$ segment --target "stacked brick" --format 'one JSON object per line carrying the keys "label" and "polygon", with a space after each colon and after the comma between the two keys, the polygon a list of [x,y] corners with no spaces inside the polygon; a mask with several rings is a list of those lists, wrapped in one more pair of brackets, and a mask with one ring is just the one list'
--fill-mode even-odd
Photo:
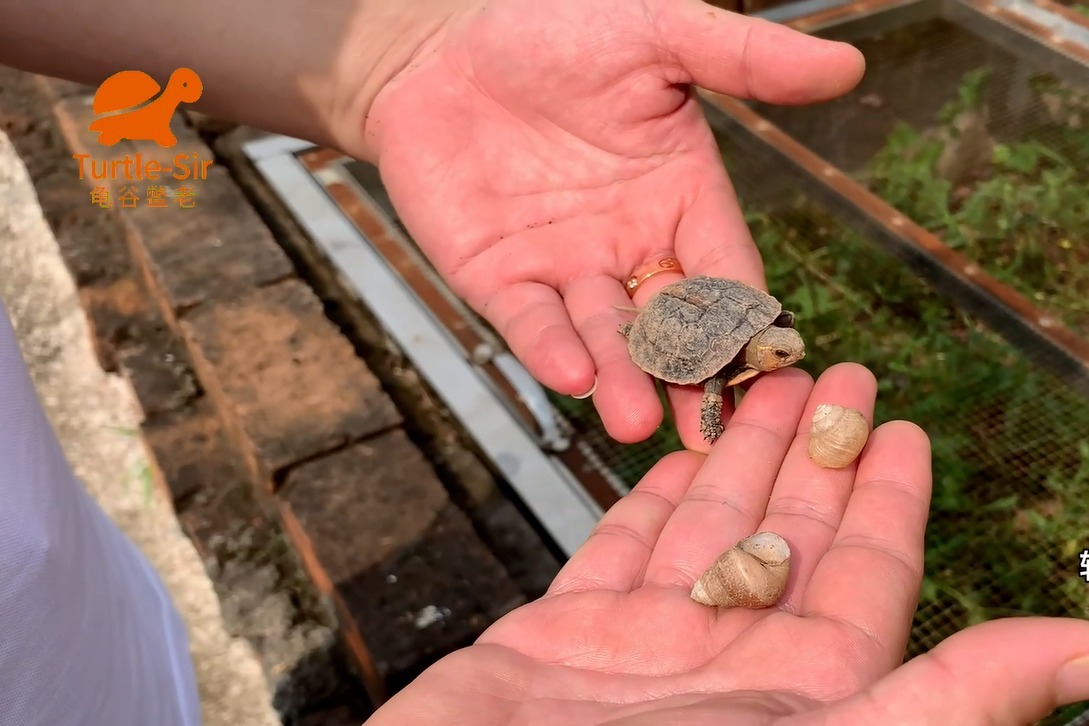
{"label": "stacked brick", "polygon": [[[472,641],[492,622],[531,596],[482,540],[477,528],[406,431],[406,419],[350,341],[327,317],[321,303],[223,164],[208,164],[207,178],[186,182],[193,196],[156,207],[124,202],[131,179],[78,179],[75,153],[101,158],[165,156],[152,142],[122,142],[106,152],[87,129],[92,117],[89,89],[3,70],[0,116],[35,177],[40,198],[78,285],[101,365],[128,378],[144,411],[143,431],[157,483],[170,497],[182,526],[204,557],[225,605],[232,602],[234,626],[256,643],[283,713],[312,723],[360,722],[353,694],[364,690],[372,703],[380,703],[437,658]],[[178,113],[171,126],[180,141],[168,152],[211,161],[215,154]],[[282,632],[274,633],[253,613],[271,598],[283,609]],[[344,667],[361,681],[345,683]]]}

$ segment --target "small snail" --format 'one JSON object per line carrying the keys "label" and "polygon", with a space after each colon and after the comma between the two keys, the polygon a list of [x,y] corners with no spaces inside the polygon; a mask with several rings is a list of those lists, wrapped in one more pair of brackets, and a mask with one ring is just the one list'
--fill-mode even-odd
{"label": "small snail", "polygon": [[722,554],[699,578],[692,589],[690,596],[693,601],[709,606],[740,607],[754,609],[769,607],[777,602],[784,592],[789,574],[790,562],[790,549],[785,540],[775,532],[760,532],[743,539]]}
{"label": "small snail", "polygon": [[809,457],[823,468],[843,468],[851,464],[863,449],[869,437],[869,425],[862,413],[857,410],[831,404],[819,404],[816,409],[812,419],[808,449]]}

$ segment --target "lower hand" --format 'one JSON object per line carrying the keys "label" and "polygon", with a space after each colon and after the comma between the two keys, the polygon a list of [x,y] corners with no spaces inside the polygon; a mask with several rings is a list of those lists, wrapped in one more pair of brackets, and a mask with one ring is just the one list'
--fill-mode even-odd
{"label": "lower hand", "polygon": [[[784,369],[755,382],[709,456],[687,451],[667,456],[605,516],[591,537],[565,566],[546,595],[499,620],[474,645],[444,658],[377,712],[371,724],[481,724],[770,724],[1026,724],[1043,717],[1055,707],[1089,697],[1089,662],[1070,663],[1089,656],[1089,625],[1079,620],[1020,618],[982,624],[955,635],[927,654],[901,665],[921,584],[924,536],[931,486],[929,442],[914,424],[894,422],[877,427],[858,461],[844,470],[820,470],[806,455],[808,420],[819,402],[856,407],[871,419],[877,384],[863,367],[844,363],[829,370],[815,385],[804,371]],[[792,574],[779,606],[763,610],[713,610],[689,600],[693,582],[726,547],[760,529],[779,532],[792,548]]]}

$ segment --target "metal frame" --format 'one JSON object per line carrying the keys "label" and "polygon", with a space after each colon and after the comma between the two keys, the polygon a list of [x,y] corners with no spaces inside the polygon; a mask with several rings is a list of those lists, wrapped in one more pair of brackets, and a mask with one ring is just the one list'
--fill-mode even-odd
{"label": "metal frame", "polygon": [[351,223],[297,157],[299,153],[316,147],[308,142],[281,136],[269,136],[244,144],[242,149],[307,234],[337,268],[350,287],[367,306],[476,443],[493,462],[562,551],[569,556],[582,545],[604,512],[567,468],[553,456],[544,452],[496,391],[462,354],[444,329],[375,250],[370,241]]}

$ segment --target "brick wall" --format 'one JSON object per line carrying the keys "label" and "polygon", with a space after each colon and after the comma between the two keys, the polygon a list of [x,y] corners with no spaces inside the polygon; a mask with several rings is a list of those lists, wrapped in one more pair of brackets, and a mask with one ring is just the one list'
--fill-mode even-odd
{"label": "brick wall", "polygon": [[[368,707],[360,695],[380,703],[434,660],[472,641],[494,620],[542,591],[559,565],[499,487],[475,487],[462,473],[488,470],[456,437],[438,446],[435,427],[405,393],[414,383],[403,371],[373,370],[367,360],[389,360],[389,351],[378,352],[361,326],[346,329],[329,318],[324,304],[336,275],[305,262],[305,242],[252,176],[240,186],[229,151],[220,155],[178,113],[172,127],[180,142],[172,151],[214,160],[207,178],[192,183],[192,209],[169,201],[164,208],[122,205],[125,182],[78,180],[73,154],[105,155],[86,129],[92,117],[87,88],[0,69],[0,119],[31,170],[43,207],[77,283],[101,366],[128,378],[144,412],[143,432],[158,486],[169,495],[181,525],[205,559],[232,628],[254,641],[274,689],[278,708],[291,723],[359,723]],[[153,144],[122,142],[109,155],[163,156]],[[103,185],[109,193],[109,206],[92,204],[92,189]],[[231,128],[203,118],[198,129],[219,134]]]}

